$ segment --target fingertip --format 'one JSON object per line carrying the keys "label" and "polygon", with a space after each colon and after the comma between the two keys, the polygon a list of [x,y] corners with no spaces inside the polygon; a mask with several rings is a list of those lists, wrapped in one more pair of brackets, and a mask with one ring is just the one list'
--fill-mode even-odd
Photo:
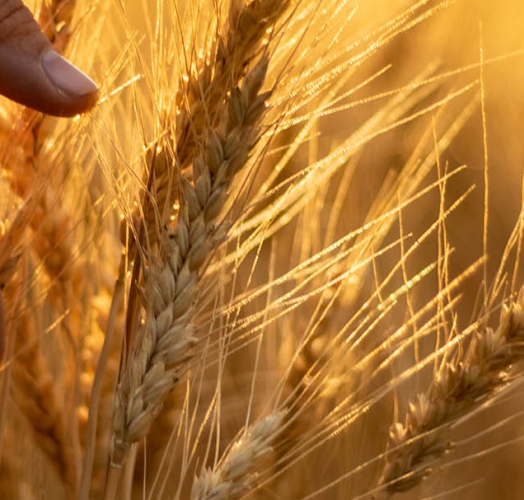
{"label": "fingertip", "polygon": [[56,86],[57,92],[61,94],[60,98],[53,100],[41,105],[40,111],[50,115],[67,118],[88,112],[93,108],[98,101],[99,93],[98,88],[92,92],[82,95],[68,95]]}
{"label": "fingertip", "polygon": [[50,82],[61,95],[65,98],[62,106],[57,106],[57,109],[51,114],[56,114],[62,116],[71,116],[88,111],[94,106],[98,99],[98,94],[99,90],[95,82],[55,51],[49,50],[42,55],[41,60],[42,69]]}
{"label": "fingertip", "polygon": [[56,52],[37,24],[28,8],[19,0],[0,0],[0,93],[8,98],[33,109],[51,115],[68,117],[86,112],[94,106],[98,99],[98,88],[92,80]]}
{"label": "fingertip", "polygon": [[51,49],[44,51],[42,56],[34,55],[18,48],[12,48],[0,45],[0,93],[21,104],[49,115],[64,117],[71,117],[88,111],[96,104],[99,94],[98,88],[93,81]]}
{"label": "fingertip", "polygon": [[98,91],[97,85],[86,75],[54,50],[49,50],[44,53],[41,60],[42,66],[47,76],[56,87],[68,95],[75,97],[81,97]]}

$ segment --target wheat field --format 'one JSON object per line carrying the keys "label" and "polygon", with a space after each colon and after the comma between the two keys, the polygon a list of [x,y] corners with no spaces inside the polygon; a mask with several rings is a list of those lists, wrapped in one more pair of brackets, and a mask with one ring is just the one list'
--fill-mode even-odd
{"label": "wheat field", "polygon": [[524,276],[523,269],[524,47],[520,24],[524,11],[522,1],[339,0],[37,0],[27,2],[56,48],[100,84],[100,100],[90,113],[70,119],[53,118],[0,99],[0,499],[180,499],[184,500],[269,499],[521,499],[523,494],[524,417],[522,363],[524,356]]}

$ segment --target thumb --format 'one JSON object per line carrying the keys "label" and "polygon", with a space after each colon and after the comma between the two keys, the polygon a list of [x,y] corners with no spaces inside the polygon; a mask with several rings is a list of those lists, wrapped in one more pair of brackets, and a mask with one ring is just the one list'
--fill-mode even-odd
{"label": "thumb", "polygon": [[95,83],[56,52],[41,30],[28,9],[23,5],[21,0],[0,0],[0,93],[11,99],[34,109],[48,114],[60,116],[70,116],[87,111],[95,104],[98,96],[98,89]]}

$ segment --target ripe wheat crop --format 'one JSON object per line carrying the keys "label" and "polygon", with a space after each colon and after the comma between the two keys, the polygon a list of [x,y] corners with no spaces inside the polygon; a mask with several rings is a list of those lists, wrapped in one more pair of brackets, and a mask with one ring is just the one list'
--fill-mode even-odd
{"label": "ripe wheat crop", "polygon": [[0,499],[262,499],[521,498],[524,411],[521,390],[524,349],[524,300],[522,187],[524,47],[517,34],[524,7],[516,0],[497,5],[486,1],[164,0],[35,0],[30,6],[56,48],[101,84],[100,100],[91,112],[65,121],[0,100]]}

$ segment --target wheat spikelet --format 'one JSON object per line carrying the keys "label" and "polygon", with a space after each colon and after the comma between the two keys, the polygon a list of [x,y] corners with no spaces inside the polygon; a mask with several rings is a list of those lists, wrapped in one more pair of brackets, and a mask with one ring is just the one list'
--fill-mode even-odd
{"label": "wheat spikelet", "polygon": [[[9,371],[12,365],[11,393],[18,407],[27,419],[35,442],[56,470],[69,495],[76,491],[79,472],[79,452],[75,410],[76,378],[73,365],[77,360],[65,357],[49,369],[49,349],[45,355],[41,349],[42,317],[49,314],[56,319],[66,311],[71,313],[69,318],[59,320],[60,327],[71,336],[67,342],[80,332],[81,302],[68,300],[86,293],[86,276],[82,263],[77,260],[78,250],[74,244],[72,216],[63,201],[63,185],[69,166],[62,155],[48,148],[57,121],[29,109],[14,108],[10,114],[11,126],[3,136],[2,171],[11,189],[14,207],[20,204],[0,243],[2,287],[6,284],[6,301],[9,317],[8,326],[9,339],[17,345],[15,351],[12,344]],[[38,21],[57,52],[63,53],[70,39],[71,31],[70,25],[75,2],[59,0],[50,5],[45,2],[40,3]],[[26,270],[19,269],[20,263],[31,261],[31,250],[38,256],[45,272],[49,281],[44,285],[48,296],[44,301],[31,295],[30,286],[43,278],[27,277]],[[69,386],[65,392],[73,396],[61,401],[63,385]],[[32,308],[33,317],[28,317],[27,308]]]}
{"label": "wheat spikelet", "polygon": [[[12,371],[11,393],[18,407],[28,421],[34,440],[57,471],[67,490],[71,492],[75,491],[78,473],[77,468],[78,464],[73,439],[69,429],[70,419],[65,406],[61,403],[54,376],[49,368],[48,361],[42,351],[37,332],[41,332],[41,323],[35,318],[41,311],[41,304],[35,303],[34,297],[25,300],[24,296],[27,292],[27,273],[18,268],[20,263],[29,260],[21,258],[25,249],[20,242],[24,234],[30,211],[37,205],[38,197],[31,197],[18,213],[1,243],[3,257],[7,254],[11,244],[21,249],[3,263],[3,284],[6,306],[6,318],[3,327],[8,335],[7,340],[10,344],[9,350],[10,356],[7,370]],[[33,317],[28,316],[28,309],[32,310]]]}
{"label": "wheat spikelet", "polygon": [[[60,196],[60,186],[64,180],[65,165],[54,164],[41,152],[56,120],[25,107],[17,117],[13,112],[13,119],[16,123],[7,136],[3,153],[3,168],[10,173],[7,177],[10,183],[12,191],[29,205],[19,212],[18,219],[23,215],[28,218],[18,225],[28,225],[35,233],[31,240],[33,249],[40,258],[51,280],[52,294],[62,302],[62,307],[67,301],[63,294],[77,293],[86,287],[81,265],[73,258],[77,253],[74,243],[73,232],[73,221]],[[38,17],[40,24],[57,52],[63,53],[70,39],[71,23],[75,2],[70,0],[58,0],[49,5],[45,2],[41,3]],[[21,228],[17,228],[17,234],[22,233]]]}
{"label": "wheat spikelet", "polygon": [[215,126],[220,119],[220,106],[230,88],[234,88],[244,75],[251,62],[257,55],[268,34],[268,29],[272,28],[289,6],[290,0],[277,1],[273,0],[235,0],[230,3],[225,35],[218,34],[215,46],[210,49],[210,59],[196,75],[192,71],[187,77],[187,84],[182,86],[178,96],[178,108],[185,111],[177,115],[176,136],[177,159],[184,169],[193,156],[198,143],[203,139],[203,134],[207,128]]}

